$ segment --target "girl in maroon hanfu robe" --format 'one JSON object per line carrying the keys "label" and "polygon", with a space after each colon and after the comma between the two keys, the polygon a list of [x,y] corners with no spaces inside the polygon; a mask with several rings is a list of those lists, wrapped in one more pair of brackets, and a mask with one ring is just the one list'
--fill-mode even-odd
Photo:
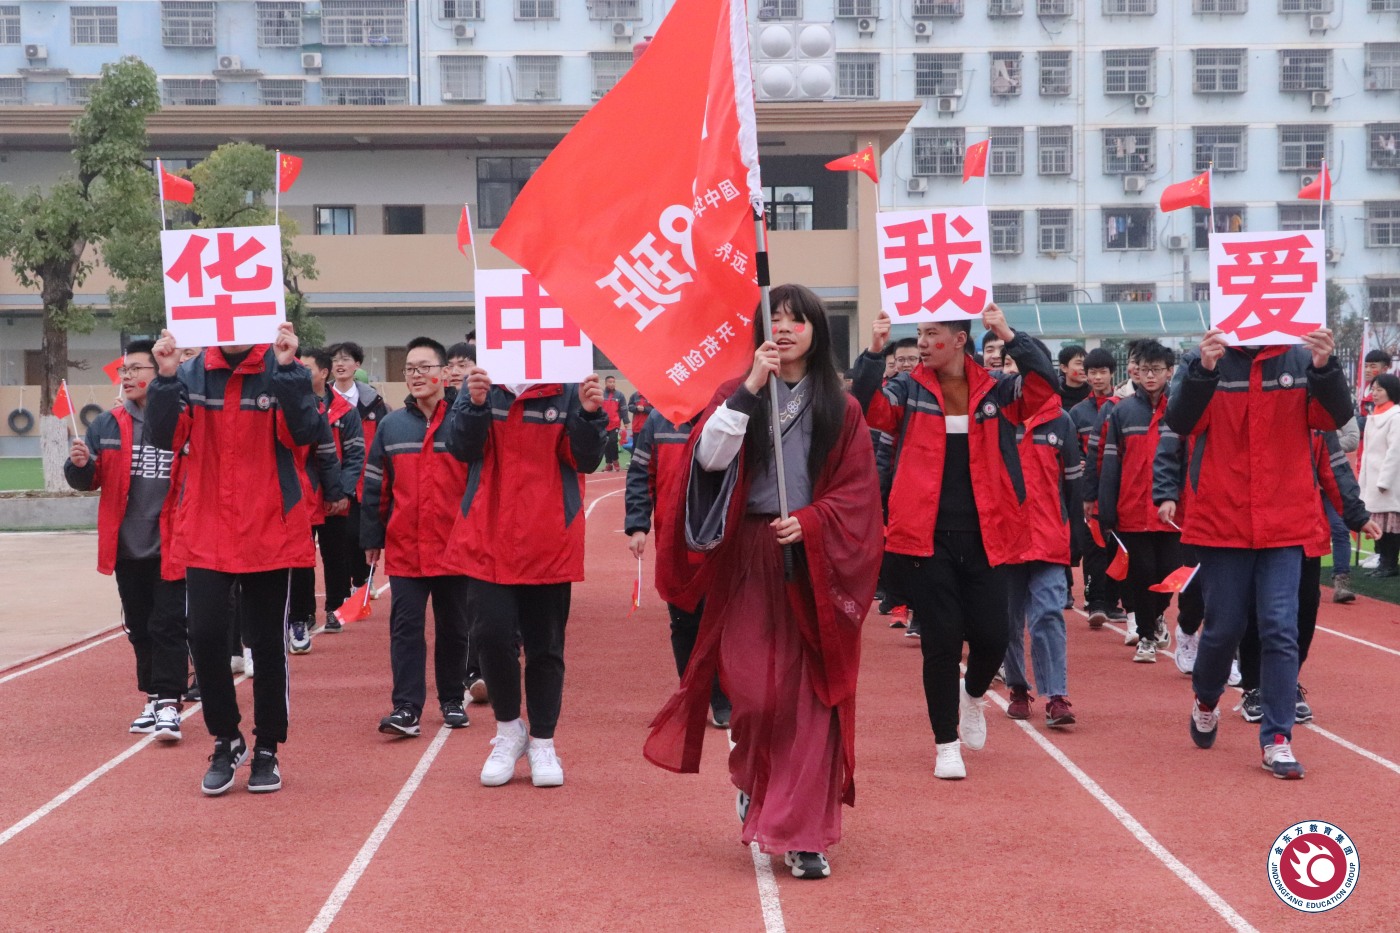
{"label": "girl in maroon hanfu robe", "polygon": [[[878,479],[868,432],[858,405],[845,392],[832,360],[827,318],[821,299],[805,287],[788,285],[772,289],[774,341],[761,344],[747,379],[723,385],[691,436],[684,522],[674,522],[679,541],[666,572],[692,603],[706,599],[697,642],[680,688],[653,721],[644,755],[660,767],[685,773],[698,770],[711,682],[717,667],[723,688],[732,700],[730,775],[738,790],[743,843],[757,842],[764,852],[781,853],[797,878],[822,878],[831,873],[824,853],[840,838],[841,803],[853,804],[855,696],[861,624],[873,598],[883,547]],[[789,519],[780,519],[766,383],[769,373],[777,373]],[[793,550],[793,572],[785,579],[783,545]],[[699,565],[687,559],[687,548],[706,553]]]}

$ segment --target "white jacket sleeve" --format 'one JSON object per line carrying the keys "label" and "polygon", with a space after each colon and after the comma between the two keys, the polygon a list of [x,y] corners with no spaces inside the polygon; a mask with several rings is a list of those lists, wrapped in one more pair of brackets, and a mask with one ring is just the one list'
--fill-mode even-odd
{"label": "white jacket sleeve", "polygon": [[726,470],[735,459],[742,447],[749,419],[749,415],[731,410],[726,404],[718,407],[706,422],[696,447],[696,463],[707,472],[720,472]]}

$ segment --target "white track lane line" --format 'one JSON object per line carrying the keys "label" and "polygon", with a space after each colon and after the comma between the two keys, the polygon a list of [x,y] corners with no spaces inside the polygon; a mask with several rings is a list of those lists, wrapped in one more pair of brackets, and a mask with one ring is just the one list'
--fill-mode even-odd
{"label": "white track lane line", "polygon": [[[121,629],[104,637],[98,638],[71,650],[47,659],[28,667],[14,671],[0,678],[0,685],[20,677],[77,655],[126,634]],[[22,666],[29,661],[20,661],[17,666]]]}
{"label": "white track lane line", "polygon": [[1316,631],[1323,632],[1361,644],[1374,649],[1394,655],[1400,656],[1400,650],[1398,650],[1365,640],[1349,634],[1318,625]]}
{"label": "white track lane line", "polygon": [[[154,742],[158,737],[153,733],[144,736],[127,749],[76,782],[58,795],[0,834],[0,846],[6,844],[16,836],[48,815],[110,771]],[[183,710],[181,716],[182,730],[189,717],[201,709],[202,704],[195,703]],[[234,682],[235,688],[247,678],[241,675]]]}
{"label": "white track lane line", "polygon": [[585,511],[585,518],[590,517],[594,509],[600,502],[613,496],[621,495],[626,490],[618,489],[600,496],[591,503],[589,505]]}
{"label": "white track lane line", "polygon": [[[1026,721],[1014,721],[1016,725],[1072,776],[1091,796],[1114,816],[1129,832],[1179,879],[1204,900],[1233,929],[1242,933],[1257,933],[1254,928],[1219,895],[1186,865],[1157,840],[1120,804],[1060,750]],[[1009,704],[995,691],[990,690],[986,693],[1004,712]]]}
{"label": "white track lane line", "polygon": [[308,928],[308,933],[323,933],[330,927],[395,823],[420,785],[452,730],[444,725],[426,750],[413,771],[365,842]]}
{"label": "white track lane line", "polygon": [[[787,933],[781,905],[779,890],[773,870],[771,857],[762,852],[757,842],[750,842],[750,847],[755,873],[764,925],[765,933]],[[731,752],[736,747],[731,731],[726,730],[726,738]]]}

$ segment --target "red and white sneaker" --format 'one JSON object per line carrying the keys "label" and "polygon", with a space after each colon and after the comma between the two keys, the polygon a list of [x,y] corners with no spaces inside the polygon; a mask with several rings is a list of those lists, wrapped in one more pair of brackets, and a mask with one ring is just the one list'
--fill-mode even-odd
{"label": "red and white sneaker", "polygon": [[1262,748],[1262,768],[1269,771],[1277,778],[1287,780],[1298,780],[1304,778],[1304,769],[1293,755],[1289,739],[1281,734],[1276,734],[1273,743]]}

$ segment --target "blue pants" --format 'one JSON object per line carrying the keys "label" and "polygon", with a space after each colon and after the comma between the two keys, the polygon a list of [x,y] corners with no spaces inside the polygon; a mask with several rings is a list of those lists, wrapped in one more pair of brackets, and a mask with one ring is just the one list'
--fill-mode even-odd
{"label": "blue pants", "polygon": [[1029,621],[1034,672],[1038,693],[1044,697],[1067,696],[1067,660],[1066,629],[1063,611],[1067,593],[1063,565],[1034,561],[1008,567],[1009,641],[1004,663],[1006,684],[1012,687],[1028,688],[1024,662],[1025,629]]}
{"label": "blue pants", "polygon": [[1203,588],[1208,624],[1204,625],[1192,679],[1197,698],[1205,704],[1217,704],[1225,689],[1232,661],[1248,623],[1251,606],[1255,611],[1260,637],[1260,689],[1263,717],[1260,723],[1260,745],[1271,744],[1277,734],[1290,739],[1294,722],[1298,664],[1298,594],[1303,560],[1301,547],[1273,548],[1258,550],[1196,546],[1201,561],[1198,581]]}
{"label": "blue pants", "polygon": [[1333,563],[1332,574],[1333,578],[1340,574],[1349,574],[1352,554],[1350,533],[1342,519],[1327,498],[1323,497],[1324,510],[1329,524],[1331,534]]}

